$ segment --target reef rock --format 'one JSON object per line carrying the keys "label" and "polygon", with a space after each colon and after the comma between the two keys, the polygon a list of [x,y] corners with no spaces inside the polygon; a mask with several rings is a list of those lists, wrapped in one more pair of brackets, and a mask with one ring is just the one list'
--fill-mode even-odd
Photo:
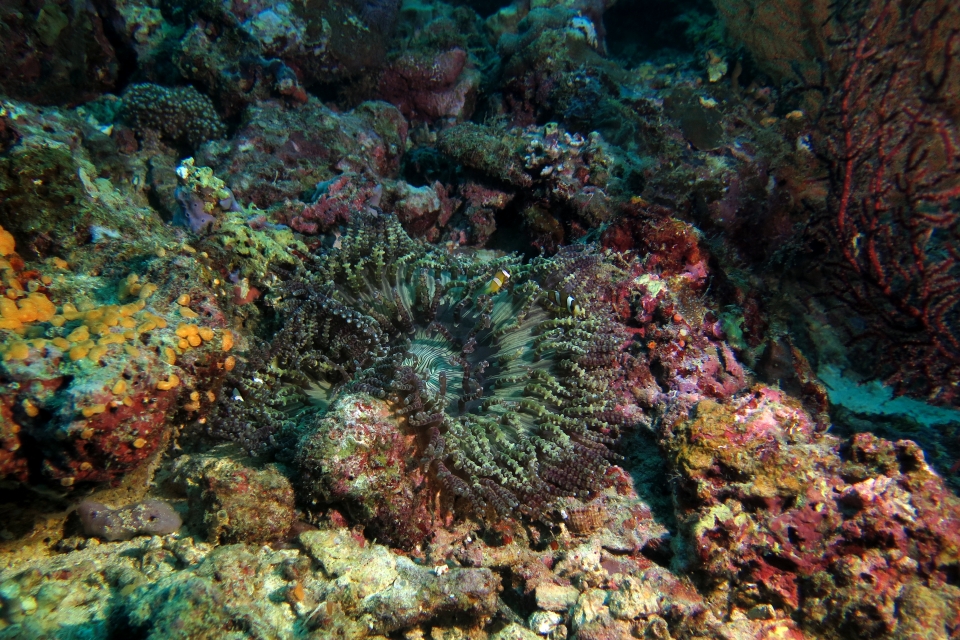
{"label": "reef rock", "polygon": [[174,483],[187,495],[193,526],[205,532],[209,542],[261,544],[282,541],[286,538],[295,517],[293,488],[278,464],[266,464],[246,457],[236,446],[222,445],[208,453],[185,456],[177,459],[172,470]]}

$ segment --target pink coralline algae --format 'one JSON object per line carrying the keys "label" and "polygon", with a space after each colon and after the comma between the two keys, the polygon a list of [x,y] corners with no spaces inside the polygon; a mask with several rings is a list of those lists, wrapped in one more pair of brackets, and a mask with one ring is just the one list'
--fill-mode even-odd
{"label": "pink coralline algae", "polygon": [[267,209],[286,200],[299,200],[325,182],[342,174],[351,172],[372,177],[392,177],[398,169],[400,156],[406,147],[407,122],[396,108],[383,102],[366,102],[347,114],[338,114],[315,99],[296,109],[287,109],[277,101],[264,101],[250,108],[246,124],[226,147],[207,148],[208,157],[202,157],[202,164],[215,167],[216,174],[223,179],[239,201]]}
{"label": "pink coralline algae", "polygon": [[320,185],[313,203],[304,205],[300,212],[289,217],[289,225],[296,231],[309,235],[328,232],[339,225],[348,224],[351,219],[351,212],[363,210],[366,206],[379,204],[382,188],[355,175],[345,174]]}
{"label": "pink coralline algae", "polygon": [[416,463],[417,449],[415,436],[404,433],[384,402],[367,397],[358,396],[341,401],[333,414],[318,420],[304,435],[298,450],[299,481],[304,494],[321,503],[344,505],[355,519],[366,526],[368,535],[396,546],[409,547],[422,543],[444,519],[433,503],[433,492],[428,489],[426,476]]}
{"label": "pink coralline algae", "polygon": [[938,614],[924,623],[933,633],[947,635],[960,619],[960,591],[953,584],[960,560],[960,503],[925,463],[923,454],[912,441],[890,442],[862,433],[846,443],[822,433],[800,404],[774,389],[761,387],[723,404],[704,399],[688,410],[677,407],[665,425],[665,442],[678,478],[674,487],[684,534],[689,543],[689,565],[712,590],[729,590],[732,601],[746,607],[768,604],[802,616],[803,625],[813,631],[836,629],[872,637],[901,637],[897,634],[916,625],[896,603],[908,603],[910,608],[935,607]]}
{"label": "pink coralline algae", "polygon": [[409,120],[435,120],[441,118],[449,118],[461,121],[469,118],[472,113],[481,78],[479,73],[468,62],[468,53],[459,47],[429,57],[413,54],[405,54],[390,63],[382,73],[379,83],[379,92],[383,99],[397,106]]}
{"label": "pink coralline algae", "polygon": [[430,186],[413,187],[404,182],[400,182],[392,195],[395,200],[393,207],[401,223],[412,237],[424,237],[430,241],[437,241],[440,237],[441,229],[445,227],[450,220],[457,202],[452,198],[448,197],[446,189],[439,181]]}
{"label": "pink coralline algae", "polygon": [[[647,365],[658,370],[660,384],[675,393],[696,397],[729,398],[746,387],[747,374],[728,345],[720,339],[721,335],[717,328],[716,316],[709,310],[696,306],[687,296],[698,289],[699,281],[684,274],[670,279],[651,274],[643,274],[636,279],[639,301],[635,322],[641,327],[637,330],[637,336],[645,347]],[[682,292],[680,296],[669,291]]]}
{"label": "pink coralline algae", "polygon": [[478,182],[470,181],[465,181],[458,186],[458,198],[463,201],[462,214],[469,224],[469,237],[464,237],[462,244],[470,243],[480,247],[485,245],[496,229],[496,212],[503,210],[514,198],[514,193]]}

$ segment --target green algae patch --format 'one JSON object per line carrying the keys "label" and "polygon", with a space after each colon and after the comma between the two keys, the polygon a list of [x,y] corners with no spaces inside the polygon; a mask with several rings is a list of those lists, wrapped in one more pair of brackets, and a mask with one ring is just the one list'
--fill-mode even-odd
{"label": "green algae patch", "polygon": [[289,228],[272,226],[256,229],[249,224],[245,214],[238,212],[227,212],[223,217],[219,237],[221,244],[230,254],[231,270],[238,270],[242,276],[248,276],[260,279],[265,278],[271,267],[279,264],[294,266],[300,265],[301,261],[297,254],[305,255],[309,253],[308,247],[297,239]]}
{"label": "green algae patch", "polygon": [[13,154],[0,157],[0,224],[20,239],[32,237],[40,233],[62,234],[69,229],[71,220],[82,211],[81,202],[85,194],[78,172],[80,168],[69,148],[57,146],[32,146],[17,149]]}
{"label": "green algae patch", "polygon": [[783,398],[787,410],[781,411],[766,409],[750,413],[733,404],[724,404],[708,399],[701,401],[696,408],[695,415],[680,425],[676,432],[679,437],[674,446],[674,458],[677,469],[685,475],[696,477],[720,478],[737,483],[748,483],[748,493],[756,498],[773,498],[777,496],[796,495],[804,485],[803,478],[797,473],[801,462],[780,447],[791,442],[789,410],[803,411],[797,402],[788,398]]}
{"label": "green algae patch", "polygon": [[70,21],[68,17],[56,3],[51,2],[44,5],[39,12],[34,28],[41,41],[45,46],[50,47],[56,43],[62,31],[69,26]]}

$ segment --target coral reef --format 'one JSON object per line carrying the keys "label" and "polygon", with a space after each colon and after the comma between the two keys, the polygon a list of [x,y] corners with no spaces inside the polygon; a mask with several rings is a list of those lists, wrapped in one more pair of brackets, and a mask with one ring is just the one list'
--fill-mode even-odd
{"label": "coral reef", "polygon": [[[11,455],[4,472],[20,480],[55,481],[67,488],[84,481],[101,482],[119,478],[162,450],[171,433],[170,417],[185,385],[194,388],[200,380],[209,381],[214,360],[233,346],[233,335],[214,314],[216,305],[185,293],[172,300],[166,283],[158,296],[161,285],[144,281],[134,272],[109,289],[95,280],[84,287],[99,295],[76,295],[82,291],[72,286],[82,277],[68,271],[68,263],[55,258],[50,265],[60,271],[55,277],[19,271],[5,258],[11,295],[3,299],[2,312],[3,360],[0,373],[8,389],[0,398]],[[194,411],[200,407],[200,391],[194,389],[189,405]],[[40,460],[40,467],[29,473],[28,459]],[[190,305],[205,310],[202,318]]]}
{"label": "coral reef", "polygon": [[[318,604],[309,617],[310,624],[344,634],[390,633],[446,614],[457,613],[482,618],[491,616],[496,609],[498,580],[488,568],[431,568],[420,566],[407,558],[393,554],[385,547],[373,544],[364,552],[366,545],[344,530],[303,533],[301,539],[306,550],[319,564],[333,587],[316,594]],[[341,611],[350,613],[345,622],[336,614]]]}
{"label": "coral reef", "polygon": [[26,103],[4,101],[0,111],[5,130],[15,141],[0,157],[0,224],[16,238],[20,252],[27,257],[67,256],[68,252],[92,240],[91,228],[125,229],[133,219],[151,234],[156,232],[161,222],[143,200],[136,198],[128,199],[119,189],[130,173],[120,158],[116,143],[73,112],[48,111]]}
{"label": "coral reef", "polygon": [[497,50],[503,65],[502,88],[514,118],[518,123],[529,124],[541,118],[552,118],[558,107],[581,88],[585,79],[581,71],[608,66],[599,54],[604,48],[600,2],[575,2],[531,6],[529,12],[518,22],[515,33],[508,32],[501,35],[497,43]]}
{"label": "coral reef", "polygon": [[303,206],[296,215],[288,216],[291,228],[303,234],[312,235],[327,233],[340,226],[351,222],[352,212],[362,209],[368,203],[372,206],[378,205],[382,194],[382,185],[373,186],[370,182],[358,180],[358,176],[348,173],[319,184],[312,195],[312,202]]}
{"label": "coral reef", "polygon": [[446,130],[437,139],[438,148],[464,166],[508,184],[519,187],[528,187],[532,185],[532,178],[526,173],[520,152],[523,143],[517,134],[502,136],[488,127],[471,123],[465,123]]}
{"label": "coral reef", "polygon": [[[664,430],[666,445],[679,478],[674,490],[692,568],[703,573],[711,590],[730,592],[729,599],[745,608],[768,605],[795,614],[804,626],[827,637],[861,635],[893,638],[916,625],[909,612],[916,606],[940,612],[923,623],[934,635],[945,635],[960,611],[960,591],[951,582],[957,568],[960,504],[927,465],[919,448],[909,440],[892,443],[863,433],[844,443],[822,433],[796,402],[777,390],[758,387],[725,406],[705,399],[689,412],[679,403]],[[907,604],[900,610],[894,602]]]}
{"label": "coral reef", "polygon": [[327,0],[12,2],[0,6],[0,50],[8,56],[0,98],[0,638],[532,639],[817,640],[955,638],[960,634],[960,415],[957,411],[957,249],[960,14],[949,0],[865,0],[849,3],[736,0],[557,0]]}
{"label": "coral reef", "polygon": [[239,212],[241,208],[223,182],[215,176],[209,167],[196,167],[193,158],[186,158],[176,169],[180,184],[175,193],[175,197],[181,206],[181,211],[174,218],[174,222],[190,228],[197,234],[218,225],[218,216],[230,211]]}
{"label": "coral reef", "polygon": [[[820,282],[799,285],[828,306],[841,302],[842,310],[829,314],[829,322],[853,344],[850,359],[830,358],[837,366],[852,367],[860,376],[881,378],[898,392],[921,396],[943,404],[955,404],[957,337],[952,329],[956,312],[956,193],[957,140],[956,111],[944,97],[957,92],[957,12],[950,3],[875,0],[832,8],[826,2],[808,6],[788,1],[771,3],[715,2],[732,37],[752,53],[752,63],[785,85],[800,84],[780,101],[796,123],[791,127],[800,148],[816,154],[818,162],[791,160],[789,182],[804,174],[808,184],[822,183],[814,190],[789,188],[806,203],[802,208],[790,203],[779,215],[781,228],[789,219],[805,228],[803,241],[793,241],[797,253],[811,250],[827,253],[820,259],[804,261],[804,268],[816,269]],[[814,124],[802,125],[807,112],[816,116]],[[785,227],[778,235],[789,238]],[[749,186],[741,178],[738,188]],[[766,209],[781,208],[769,202]]]}
{"label": "coral reef", "polygon": [[435,183],[431,186],[413,187],[402,181],[391,195],[394,199],[392,206],[405,230],[413,237],[423,237],[430,241],[439,240],[440,229],[446,226],[452,217],[456,203],[453,199],[447,196],[446,190],[441,183]]}
{"label": "coral reef", "polygon": [[[384,547],[356,540],[348,529],[301,533],[302,549],[280,550],[236,544],[216,547],[175,536],[155,537],[111,544],[95,544],[68,554],[36,561],[15,571],[0,571],[0,638],[39,637],[80,627],[87,638],[106,638],[120,625],[148,638],[246,638],[253,628],[257,637],[285,638],[314,637],[323,632],[354,638],[374,637],[454,615],[465,621],[482,621],[496,612],[497,578],[486,568],[454,569],[444,572],[420,566]],[[265,592],[276,593],[278,597],[262,597]]]}
{"label": "coral reef", "polygon": [[462,49],[456,48],[425,59],[408,54],[393,61],[384,69],[379,82],[379,91],[383,99],[397,106],[409,120],[434,120],[440,118],[451,118],[461,121],[469,118],[472,113],[480,81],[480,73],[467,66],[468,54]]}
{"label": "coral reef", "polygon": [[748,0],[715,0],[714,4],[732,38],[752,52],[758,65],[777,80],[798,78],[812,85],[821,80],[822,68],[821,61],[830,58],[830,41],[836,39],[837,26],[829,3],[822,1],[809,3],[781,1],[771,3]]}
{"label": "coral reef", "polygon": [[[2,328],[4,333],[2,377],[15,392],[4,394],[2,401],[9,456],[4,474],[26,481],[28,470],[27,459],[40,455],[44,475],[66,487],[83,480],[103,481],[123,474],[157,452],[167,440],[166,413],[176,400],[180,379],[170,367],[177,356],[173,350],[142,351],[130,341],[149,340],[150,332],[168,327],[167,320],[146,309],[146,300],[157,290],[157,284],[141,284],[134,273],[124,281],[115,298],[135,297],[124,304],[93,305],[90,301],[81,304],[82,311],[69,301],[57,306],[48,298],[57,288],[52,277],[36,275],[41,286],[28,294],[10,262],[5,260],[8,284],[23,297],[18,304],[4,297]],[[135,363],[127,360],[132,354],[140,357]]]}
{"label": "coral reef", "polygon": [[325,414],[319,414],[308,427],[298,444],[295,464],[302,495],[312,503],[336,505],[357,522],[363,523],[366,532],[379,541],[407,549],[422,543],[442,520],[434,515],[433,493],[429,488],[425,471],[415,464],[419,456],[415,434],[404,432],[387,403],[364,395],[345,395]]}
{"label": "coral reef", "polygon": [[221,5],[166,0],[155,6],[141,6],[137,3],[120,2],[111,18],[120,39],[138,54],[138,68],[152,82],[191,84],[207,93],[227,117],[239,115],[247,105],[278,97],[291,106],[303,104],[308,98],[307,90],[331,83],[357,81],[362,72],[376,72],[384,61],[398,7],[395,0],[380,2],[344,2],[317,0],[297,4],[265,2],[231,3]]}
{"label": "coral reef", "polygon": [[117,52],[108,35],[109,29],[94,6],[75,7],[65,2],[50,2],[38,7],[29,2],[18,0],[4,4],[0,15],[0,37],[4,59],[8,62],[0,84],[0,90],[11,97],[40,104],[74,104],[91,99],[115,86],[120,70]]}
{"label": "coral reef", "polygon": [[349,114],[339,114],[312,98],[299,109],[286,109],[279,102],[265,101],[252,106],[247,113],[246,122],[225,147],[208,148],[196,160],[213,168],[242,203],[254,203],[263,210],[286,200],[303,200],[305,194],[314,193],[320,184],[347,172],[374,177],[390,177],[398,170],[400,157],[406,146],[407,122],[396,108],[381,102],[364,102]]}
{"label": "coral reef", "polygon": [[[464,123],[445,130],[438,135],[437,147],[464,167],[512,191],[520,189],[526,196],[523,200],[529,203],[523,214],[534,245],[554,252],[564,242],[566,234],[559,219],[573,218],[572,223],[583,228],[594,228],[604,223],[611,215],[610,196],[605,189],[612,187],[615,191],[618,185],[610,183],[610,170],[615,161],[608,147],[596,132],[586,137],[566,132],[554,122],[541,127],[514,128],[506,131],[483,125]],[[473,221],[475,242],[491,233],[475,230],[484,223],[475,219],[490,204],[475,203],[479,190],[491,187],[468,183],[462,187],[462,195],[470,204],[466,214]],[[560,211],[547,211],[547,205]]]}

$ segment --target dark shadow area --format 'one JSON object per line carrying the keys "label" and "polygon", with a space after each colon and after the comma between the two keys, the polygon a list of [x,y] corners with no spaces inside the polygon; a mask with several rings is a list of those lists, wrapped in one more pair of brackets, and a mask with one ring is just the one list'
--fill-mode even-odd
{"label": "dark shadow area", "polygon": [[466,6],[471,8],[479,14],[483,19],[499,11],[502,7],[509,6],[511,2],[504,0],[455,0],[449,3],[455,6]]}
{"label": "dark shadow area", "polygon": [[526,261],[539,255],[539,251],[531,243],[531,237],[515,201],[502,210],[497,212],[495,216],[496,224],[496,229],[487,244],[487,248],[511,253],[513,252],[522,254]]}
{"label": "dark shadow area", "polygon": [[[617,451],[625,458],[619,463],[631,475],[637,495],[650,507],[654,519],[674,534],[678,528],[674,511],[669,466],[657,443],[655,433],[644,427],[639,427],[625,433],[617,447]],[[670,548],[656,549],[652,547],[648,550],[644,550],[644,555],[650,554],[667,561],[665,554],[671,554]],[[649,556],[651,560],[660,563],[657,558]]]}
{"label": "dark shadow area", "polygon": [[127,85],[137,69],[138,61],[138,55],[130,40],[124,32],[124,20],[114,4],[105,0],[94,0],[93,4],[102,22],[104,35],[116,52],[117,67],[117,76],[113,91],[119,94]]}
{"label": "dark shadow area", "polygon": [[621,0],[604,14],[604,25],[607,32],[607,43],[610,57],[625,61],[629,67],[674,52],[693,53],[696,44],[690,34],[716,14],[710,0],[687,0],[679,2],[669,2],[662,0]]}

